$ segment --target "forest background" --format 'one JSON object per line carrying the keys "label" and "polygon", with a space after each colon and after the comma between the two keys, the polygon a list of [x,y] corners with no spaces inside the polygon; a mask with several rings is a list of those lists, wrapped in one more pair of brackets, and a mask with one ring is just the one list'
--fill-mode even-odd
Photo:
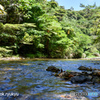
{"label": "forest background", "polygon": [[82,7],[85,9],[78,11],[74,11],[73,7],[69,9],[65,9],[63,6],[59,6],[57,2],[54,0],[49,1],[45,0],[0,0],[0,57],[11,57],[15,55],[18,56],[28,57],[33,58],[84,58],[89,57],[100,56],[100,6],[98,7],[94,2],[94,5],[86,5],[80,4],[80,7]]}

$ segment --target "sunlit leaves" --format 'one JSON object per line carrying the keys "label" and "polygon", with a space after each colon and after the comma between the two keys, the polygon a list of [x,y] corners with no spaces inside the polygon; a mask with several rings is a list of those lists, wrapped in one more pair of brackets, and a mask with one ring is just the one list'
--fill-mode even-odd
{"label": "sunlit leaves", "polygon": [[25,32],[25,34],[23,38],[23,41],[21,41],[25,44],[30,44],[31,41],[32,43],[33,39],[33,35],[29,35],[29,34]]}

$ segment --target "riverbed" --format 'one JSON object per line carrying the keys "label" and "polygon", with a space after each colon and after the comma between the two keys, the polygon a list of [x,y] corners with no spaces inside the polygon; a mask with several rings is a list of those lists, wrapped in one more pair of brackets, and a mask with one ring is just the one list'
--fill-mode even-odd
{"label": "riverbed", "polygon": [[[84,97],[84,100],[100,100],[100,84],[86,84],[88,83],[80,84],[73,84],[69,81],[67,81],[58,77],[55,77],[53,72],[50,72],[46,71],[46,69],[47,67],[52,65],[60,69],[62,69],[65,71],[73,71],[80,72],[80,70],[78,70],[78,67],[82,65],[83,66],[95,68],[100,69],[100,61],[98,60],[79,60],[81,59],[75,60],[66,60],[56,59],[58,60],[50,59],[46,59],[42,60],[34,59],[36,60],[24,59],[26,60],[8,61],[0,61],[0,100],[74,100],[75,96],[71,95],[72,91],[74,93],[96,93],[96,95],[86,95],[82,96],[83,99]],[[78,100],[82,97],[80,96],[75,99]]]}

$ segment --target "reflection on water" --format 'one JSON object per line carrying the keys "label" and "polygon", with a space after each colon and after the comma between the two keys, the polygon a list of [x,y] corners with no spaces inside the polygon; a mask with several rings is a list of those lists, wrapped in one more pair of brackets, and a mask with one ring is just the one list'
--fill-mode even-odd
{"label": "reflection on water", "polygon": [[[68,100],[72,100],[70,94],[72,91],[81,93],[82,92],[100,92],[100,84],[94,84],[96,85],[90,84],[85,84],[87,83],[81,84],[72,84],[68,81],[63,80],[60,78],[53,76],[53,73],[51,72],[47,72],[46,69],[47,67],[52,65],[57,67],[66,71],[67,70],[79,71],[78,68],[78,67],[82,65],[87,67],[100,68],[100,61],[81,60],[44,60],[46,61],[41,60],[37,61],[30,60],[26,60],[24,61],[20,61],[0,62],[0,93],[19,93],[19,96],[0,96],[0,100],[62,100],[67,98]],[[97,96],[91,97],[93,96],[86,96],[84,100],[93,100],[97,99],[100,100],[99,95]]]}

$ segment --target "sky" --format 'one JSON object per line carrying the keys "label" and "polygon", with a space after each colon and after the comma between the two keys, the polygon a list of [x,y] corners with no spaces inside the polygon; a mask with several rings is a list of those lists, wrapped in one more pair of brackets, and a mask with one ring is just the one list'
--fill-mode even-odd
{"label": "sky", "polygon": [[[77,11],[79,10],[81,10],[84,9],[80,7],[80,3],[84,4],[85,5],[93,5],[95,2],[97,6],[100,6],[100,0],[54,0],[57,1],[60,6],[64,6],[66,10],[67,9],[70,9],[71,7],[75,8],[73,9]],[[48,0],[46,1],[50,1],[52,0]]]}

